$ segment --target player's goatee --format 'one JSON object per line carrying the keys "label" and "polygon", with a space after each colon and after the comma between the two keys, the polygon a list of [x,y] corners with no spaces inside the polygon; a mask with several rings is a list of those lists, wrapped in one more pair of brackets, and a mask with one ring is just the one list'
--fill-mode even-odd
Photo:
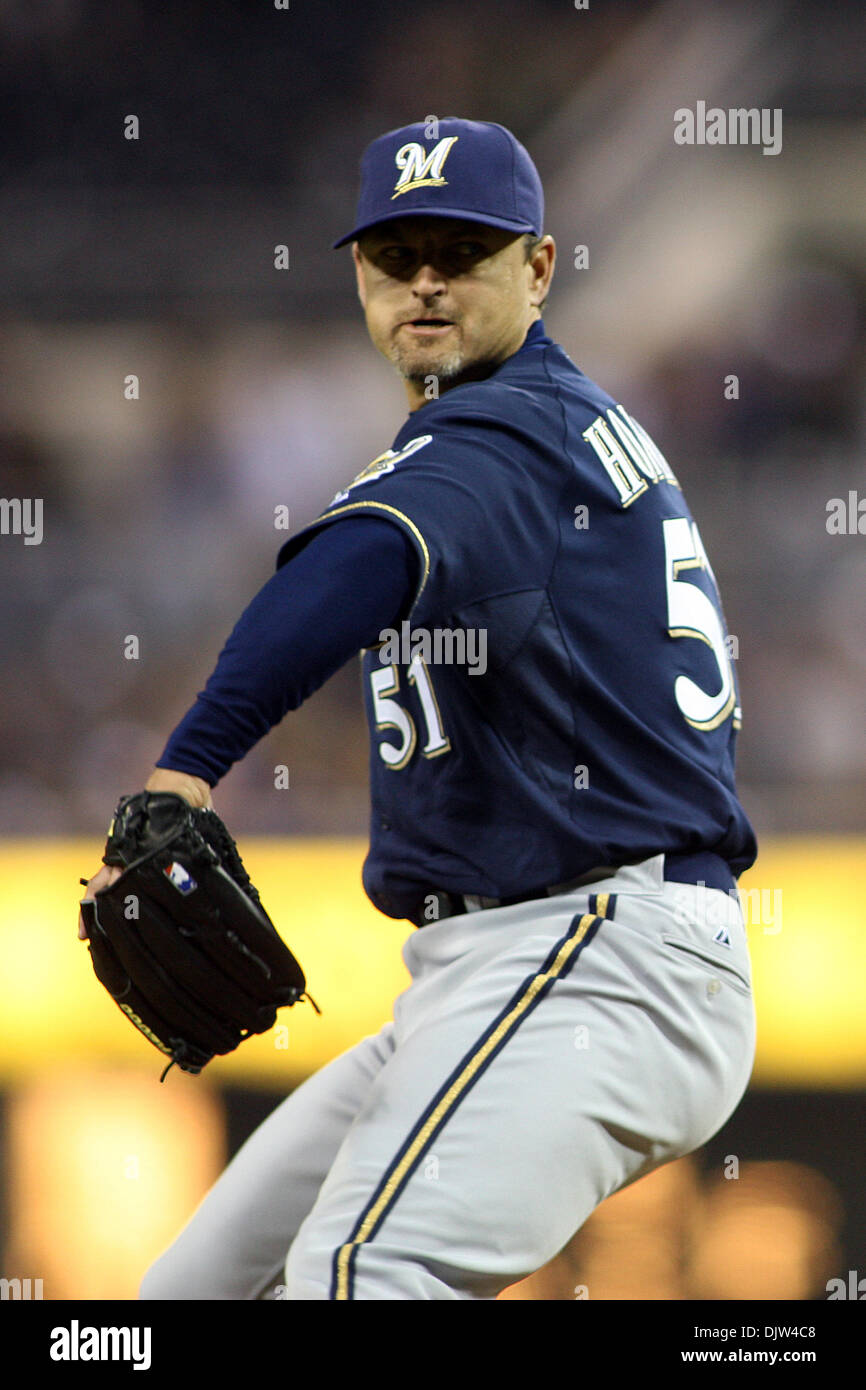
{"label": "player's goatee", "polygon": [[408,351],[395,344],[388,355],[390,360],[404,379],[423,381],[433,375],[440,381],[450,381],[461,373],[465,365],[462,352],[452,351],[438,360],[434,354],[416,351]]}

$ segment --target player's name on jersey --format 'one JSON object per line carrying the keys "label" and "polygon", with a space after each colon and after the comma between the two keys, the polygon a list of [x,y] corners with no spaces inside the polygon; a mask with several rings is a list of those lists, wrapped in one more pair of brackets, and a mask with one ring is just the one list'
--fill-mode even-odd
{"label": "player's name on jersey", "polygon": [[413,628],[408,620],[403,620],[399,630],[392,628],[383,629],[379,635],[380,645],[377,650],[381,663],[408,666],[420,661],[427,665],[465,665],[470,675],[481,675],[487,671],[487,631],[483,628]]}
{"label": "player's name on jersey", "polygon": [[624,508],[648,490],[649,485],[664,482],[679,487],[679,483],[664,456],[643,428],[620,404],[614,409],[608,409],[605,416],[599,415],[581,435],[598,456]]}

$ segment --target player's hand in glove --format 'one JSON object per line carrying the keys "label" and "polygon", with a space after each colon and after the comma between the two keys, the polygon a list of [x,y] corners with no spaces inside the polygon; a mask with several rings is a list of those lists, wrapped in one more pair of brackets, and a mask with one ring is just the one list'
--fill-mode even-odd
{"label": "player's hand in glove", "polygon": [[[191,773],[178,773],[166,767],[155,767],[145,783],[145,791],[174,791],[192,806],[213,806],[210,796],[210,788],[202,777],[193,777]],[[104,865],[90,880],[81,880],[86,889],[85,899],[114,883],[115,878],[120,877],[121,870],[116,867]],[[78,941],[88,941],[88,931],[81,912],[78,912]]]}
{"label": "player's hand in glove", "polygon": [[214,1055],[231,1052],[249,1035],[270,1030],[279,1007],[296,1003],[307,991],[303,970],[280,938],[249,879],[230,834],[211,806],[192,807],[186,798],[174,792],[146,791],[120,800],[109,830],[104,857],[105,867],[88,884],[88,896],[82,901],[79,934],[87,938],[95,974],[121,1009],[155,1046],[184,1070],[198,1073]]}
{"label": "player's hand in glove", "polygon": [[[194,775],[156,767],[145,785],[145,791],[170,791],[182,796],[193,807],[212,806],[210,785]],[[103,865],[89,881],[79,880],[86,888],[85,901],[93,897],[95,893],[114,882],[121,872],[119,867]],[[88,940],[88,932],[83,915],[80,911],[78,921],[78,936],[80,940]]]}

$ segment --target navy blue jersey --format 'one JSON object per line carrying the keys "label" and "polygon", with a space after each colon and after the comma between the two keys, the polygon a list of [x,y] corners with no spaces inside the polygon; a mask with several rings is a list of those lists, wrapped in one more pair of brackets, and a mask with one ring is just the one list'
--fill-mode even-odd
{"label": "navy blue jersey", "polygon": [[282,564],[321,527],[354,515],[386,516],[410,538],[418,557],[418,589],[406,620],[363,653],[363,681],[371,738],[371,842],[363,879],[371,900],[389,916],[407,916],[430,889],[506,898],[568,881],[596,866],[636,862],[657,854],[714,850],[739,874],[756,856],[755,837],[734,790],[734,749],[741,713],[722,611],[711,567],[678,482],[663,455],[627,411],[583,374],[537,322],[520,350],[482,381],[459,385],[410,414],[388,451],[368,466],[279,556]]}

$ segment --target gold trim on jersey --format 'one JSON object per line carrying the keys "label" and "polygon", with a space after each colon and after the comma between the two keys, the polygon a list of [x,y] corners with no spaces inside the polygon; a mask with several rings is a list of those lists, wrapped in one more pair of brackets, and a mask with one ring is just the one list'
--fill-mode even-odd
{"label": "gold trim on jersey", "polygon": [[685,715],[683,716],[689,725],[701,731],[710,731],[716,728],[726,720],[736,705],[736,697],[733,691],[722,710],[711,720],[699,721],[692,719]]}
{"label": "gold trim on jersey", "polygon": [[413,607],[424,590],[430,571],[430,553],[424,537],[415,523],[401,511],[389,504],[373,500],[368,500],[345,504],[325,512],[309,526],[312,527],[324,522],[329,518],[350,511],[360,509],[373,509],[383,511],[398,517],[409,529],[415,538],[421,550],[423,561],[423,573],[413,603]]}
{"label": "gold trim on jersey", "polygon": [[695,628],[681,627],[676,628],[667,628],[668,634],[673,637],[683,637],[694,638],[703,641],[711,650],[715,650],[711,639],[703,632]]}

